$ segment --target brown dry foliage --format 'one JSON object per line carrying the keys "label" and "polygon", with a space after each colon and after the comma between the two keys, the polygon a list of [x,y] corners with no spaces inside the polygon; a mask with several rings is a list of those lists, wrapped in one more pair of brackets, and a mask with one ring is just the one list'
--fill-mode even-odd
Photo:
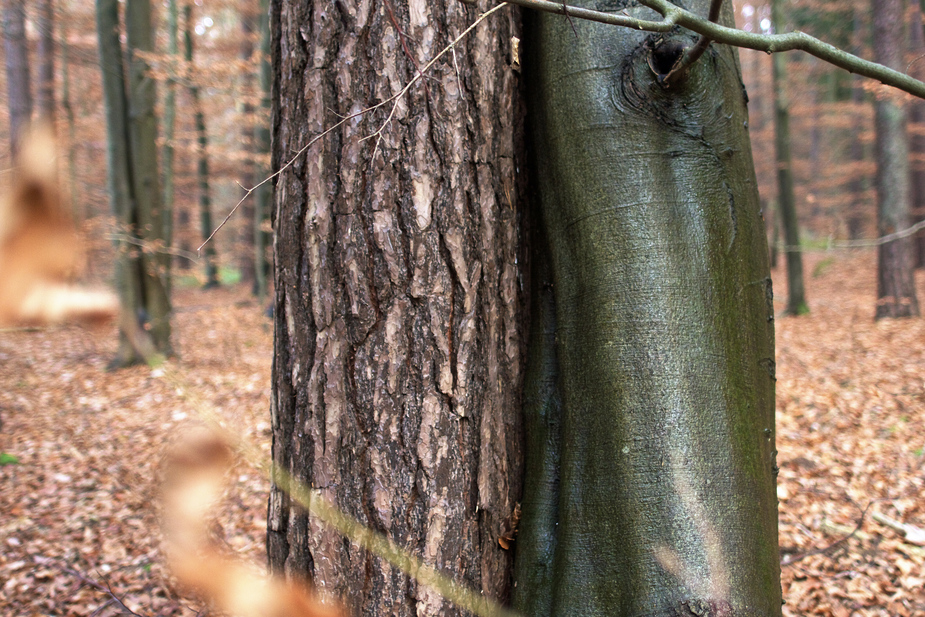
{"label": "brown dry foliage", "polygon": [[[94,579],[105,581],[134,610],[147,615],[186,615],[203,604],[186,598],[165,567],[155,505],[158,494],[157,469],[167,445],[189,428],[195,399],[217,411],[228,427],[257,444],[266,457],[269,447],[270,325],[243,289],[178,290],[176,323],[181,361],[172,365],[189,385],[181,392],[157,370],[139,366],[112,374],[102,370],[115,348],[115,328],[98,336],[75,326],[0,333],[0,450],[18,456],[21,463],[0,468],[0,615],[89,615],[106,600],[104,595],[36,557],[55,558]],[[925,320],[874,321],[874,252],[806,256],[811,315],[778,318],[778,456],[781,505],[781,540],[785,560],[832,545],[857,525],[866,504],[892,518],[925,527]],[[899,533],[873,520],[869,510],[858,533],[827,551],[807,556],[783,567],[785,615],[925,616],[925,562],[920,548],[907,543]],[[263,563],[267,481],[245,462],[237,461],[209,532],[223,552]],[[777,290],[786,289],[783,271],[774,272]],[[925,281],[919,273],[919,293],[925,293]]]}

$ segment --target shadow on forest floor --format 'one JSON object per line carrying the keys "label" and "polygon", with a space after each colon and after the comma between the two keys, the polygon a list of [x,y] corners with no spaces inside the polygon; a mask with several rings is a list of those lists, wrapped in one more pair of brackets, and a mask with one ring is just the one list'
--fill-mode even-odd
{"label": "shadow on forest floor", "polygon": [[[144,614],[187,615],[200,605],[177,596],[162,565],[157,528],[157,469],[166,446],[195,421],[195,399],[219,411],[231,427],[269,453],[269,391],[272,344],[270,323],[242,288],[177,291],[176,339],[182,360],[177,366],[191,391],[182,393],[157,369],[138,367],[110,374],[102,371],[115,349],[115,330],[91,331],[76,327],[0,332],[0,451],[19,459],[17,464],[0,465],[0,615],[88,615],[108,600],[105,594],[82,583],[81,577],[108,585],[130,609]],[[925,549],[906,543],[899,534],[872,519],[873,511],[925,528],[925,319],[874,322],[875,253],[807,254],[809,316],[777,318],[778,454],[780,489],[785,615],[925,615]],[[266,484],[254,469],[240,465],[213,529],[230,550],[263,562]],[[782,267],[774,272],[780,313],[786,283]],[[918,279],[919,298],[925,305],[925,272]]]}

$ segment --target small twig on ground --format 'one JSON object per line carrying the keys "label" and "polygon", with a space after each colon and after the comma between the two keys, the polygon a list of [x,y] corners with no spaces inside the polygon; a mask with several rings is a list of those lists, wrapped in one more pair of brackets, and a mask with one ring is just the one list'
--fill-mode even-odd
{"label": "small twig on ground", "polygon": [[111,605],[117,605],[120,610],[120,614],[138,617],[143,617],[143,616],[131,610],[117,597],[108,583],[104,584],[92,579],[61,561],[56,559],[40,556],[36,556],[34,560],[36,564],[54,567],[64,573],[71,575],[77,579],[83,584],[91,587],[108,595],[109,600],[92,614],[96,615],[105,608]]}
{"label": "small twig on ground", "polygon": [[863,510],[854,529],[850,532],[827,546],[802,553],[795,554],[786,559],[781,561],[781,567],[789,566],[807,557],[820,554],[826,554],[845,543],[851,538],[856,536],[860,530],[869,509],[873,505],[874,501],[870,501]]}

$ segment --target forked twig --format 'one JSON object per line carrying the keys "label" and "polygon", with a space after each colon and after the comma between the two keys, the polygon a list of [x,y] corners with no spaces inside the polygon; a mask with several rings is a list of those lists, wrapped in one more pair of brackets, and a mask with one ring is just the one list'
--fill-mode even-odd
{"label": "forked twig", "polygon": [[390,103],[394,103],[386,119],[376,131],[361,140],[377,137],[376,145],[373,154],[373,159],[378,151],[383,131],[390,123],[395,114],[397,107],[397,101],[407,93],[415,83],[422,79],[427,71],[441,58],[456,47],[458,43],[487,18],[494,13],[507,6],[508,2],[503,2],[482,14],[468,27],[448,45],[422,67],[415,75],[399,92],[376,104],[343,117],[336,123],[313,138],[300,149],[279,169],[251,188],[246,190],[245,194],[207,238],[197,249],[198,253],[221,230],[234,214],[242,203],[259,187],[271,181],[292,165],[303,154],[318,141],[350,120],[364,115]]}

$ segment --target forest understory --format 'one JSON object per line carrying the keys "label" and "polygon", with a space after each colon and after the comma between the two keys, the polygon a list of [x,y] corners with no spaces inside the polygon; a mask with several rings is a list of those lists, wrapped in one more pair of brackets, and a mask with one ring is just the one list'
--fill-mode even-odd
{"label": "forest understory", "polygon": [[[197,600],[179,596],[161,558],[158,524],[158,469],[167,448],[204,414],[218,413],[226,426],[269,456],[269,392],[273,326],[243,286],[201,292],[196,289],[175,290],[175,339],[181,359],[157,370],[141,366],[107,374],[105,366],[115,352],[116,330],[73,327],[0,331],[0,616],[89,616],[115,597],[139,615],[194,615],[206,608]],[[882,522],[884,516],[925,529],[925,319],[873,321],[875,299],[875,255],[874,251],[806,254],[810,316],[777,318],[777,401],[780,528],[785,615],[876,615],[925,616],[925,550]],[[267,482],[253,465],[240,462],[211,529],[227,550],[263,564]],[[774,272],[778,311],[782,311],[786,285],[782,266]],[[917,273],[919,298],[925,294],[925,273]],[[114,603],[96,615],[119,614]]]}

